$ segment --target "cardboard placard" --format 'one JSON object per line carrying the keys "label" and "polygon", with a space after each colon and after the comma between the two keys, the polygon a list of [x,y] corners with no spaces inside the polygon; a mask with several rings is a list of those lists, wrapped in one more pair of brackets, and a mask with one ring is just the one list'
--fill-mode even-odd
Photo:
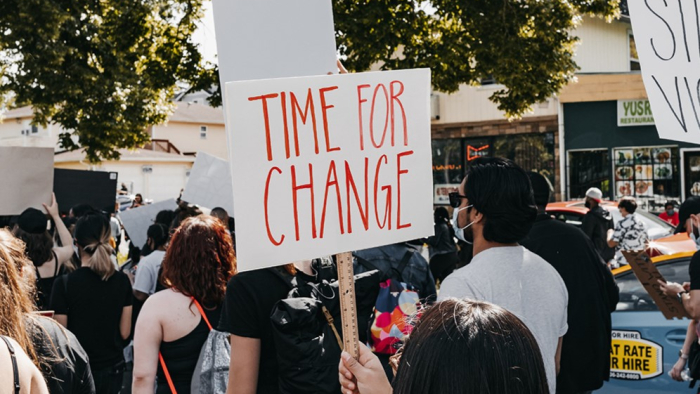
{"label": "cardboard placard", "polygon": [[212,209],[219,207],[224,208],[230,216],[233,216],[233,194],[232,190],[230,166],[228,162],[200,151],[193,166],[186,186],[181,199],[186,202],[199,205],[201,207]]}
{"label": "cardboard placard", "polygon": [[637,278],[654,301],[656,305],[666,319],[690,317],[676,297],[670,297],[665,295],[661,290],[658,280],[665,281],[665,280],[651,260],[646,251],[621,251],[626,260],[630,265],[634,273]]}
{"label": "cardboard placard", "polygon": [[700,80],[700,26],[697,25],[699,0],[685,0],[681,1],[628,1],[635,42],[639,58],[645,87],[650,101],[654,119],[660,138],[695,143],[700,143],[700,97],[698,93],[698,84]]}
{"label": "cardboard placard", "polygon": [[71,208],[79,204],[88,204],[94,208],[109,213],[114,213],[117,190],[117,180],[118,174],[115,172],[93,171],[70,170],[66,169],[54,169],[54,176],[53,189],[61,213],[68,213]]}
{"label": "cardboard placard", "polygon": [[242,271],[263,268],[338,253],[405,241],[433,235],[432,204],[433,198],[429,103],[430,95],[430,69],[409,70],[255,81],[230,82],[226,86],[228,97],[226,108],[230,125],[229,148],[232,154],[234,210],[236,216],[238,269]]}
{"label": "cardboard placard", "polygon": [[124,211],[118,215],[133,245],[141,248],[147,243],[147,233],[148,229],[155,221],[156,215],[163,210],[173,210],[177,209],[177,202],[173,199],[159,202]]}
{"label": "cardboard placard", "polygon": [[26,209],[32,207],[43,211],[42,203],[51,204],[52,196],[54,170],[54,150],[50,148],[0,147],[0,186],[0,215],[19,215]]}
{"label": "cardboard placard", "polygon": [[337,74],[335,36],[331,0],[214,0],[213,4],[218,53],[218,62],[221,82],[262,79],[316,75],[324,75],[330,72]]}

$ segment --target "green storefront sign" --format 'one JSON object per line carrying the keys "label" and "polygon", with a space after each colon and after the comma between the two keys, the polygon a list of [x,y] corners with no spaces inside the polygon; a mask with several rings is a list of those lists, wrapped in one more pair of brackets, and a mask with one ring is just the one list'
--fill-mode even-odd
{"label": "green storefront sign", "polygon": [[649,101],[645,99],[643,100],[617,100],[617,123],[618,127],[635,126],[650,125],[654,125],[654,120]]}

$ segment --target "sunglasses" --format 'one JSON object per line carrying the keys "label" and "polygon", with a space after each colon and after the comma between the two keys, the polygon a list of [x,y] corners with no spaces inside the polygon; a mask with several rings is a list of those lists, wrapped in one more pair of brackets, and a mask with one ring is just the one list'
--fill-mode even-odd
{"label": "sunglasses", "polygon": [[449,203],[452,208],[458,208],[461,204],[461,200],[468,198],[465,196],[461,195],[457,192],[452,192],[448,194],[449,199]]}

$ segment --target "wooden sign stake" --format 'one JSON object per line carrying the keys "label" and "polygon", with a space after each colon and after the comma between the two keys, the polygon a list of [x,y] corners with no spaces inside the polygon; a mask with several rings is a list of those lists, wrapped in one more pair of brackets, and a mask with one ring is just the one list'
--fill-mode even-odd
{"label": "wooden sign stake", "polygon": [[350,252],[336,254],[340,298],[341,316],[344,350],[350,354],[356,360],[359,356],[359,340],[357,316],[353,263],[352,252]]}

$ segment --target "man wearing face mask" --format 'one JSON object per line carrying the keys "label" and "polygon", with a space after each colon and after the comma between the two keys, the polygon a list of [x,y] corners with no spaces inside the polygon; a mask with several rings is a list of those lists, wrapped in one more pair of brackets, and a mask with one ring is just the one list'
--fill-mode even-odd
{"label": "man wearing face mask", "polygon": [[665,205],[665,210],[659,216],[659,218],[665,221],[674,226],[678,226],[679,222],[679,214],[675,210],[675,205],[673,201],[667,201]]}
{"label": "man wearing face mask", "polygon": [[470,264],[457,270],[445,279],[438,300],[450,298],[466,298],[494,303],[517,315],[535,336],[541,351],[551,394],[556,392],[556,375],[558,371],[562,339],[568,328],[567,321],[568,294],[563,280],[554,268],[543,259],[518,244],[528,233],[534,223],[537,213],[530,182],[526,173],[511,161],[499,158],[480,158],[473,161],[457,193],[450,193],[450,203],[454,209],[453,224],[457,237],[473,245],[473,258]]}
{"label": "man wearing face mask", "polygon": [[615,249],[608,246],[607,238],[608,230],[614,229],[614,223],[611,213],[600,206],[602,199],[602,191],[597,188],[590,188],[586,193],[585,205],[589,210],[582,219],[582,231],[590,238],[594,245],[596,250],[606,263],[608,263],[615,258]]}

